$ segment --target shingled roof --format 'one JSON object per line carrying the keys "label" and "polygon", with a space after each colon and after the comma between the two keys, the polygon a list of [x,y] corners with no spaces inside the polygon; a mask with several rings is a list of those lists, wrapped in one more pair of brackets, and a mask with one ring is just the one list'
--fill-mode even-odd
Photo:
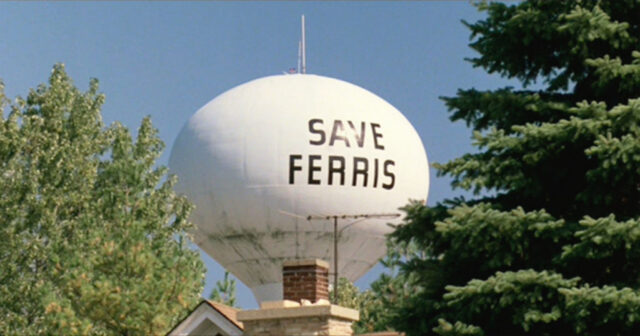
{"label": "shingled roof", "polygon": [[223,335],[234,336],[239,336],[243,334],[244,328],[243,323],[237,320],[237,314],[240,310],[236,308],[219,303],[207,300],[202,300],[187,316],[174,326],[166,335],[177,336],[190,335],[195,329],[204,326],[202,323],[207,320],[212,323],[221,331]]}
{"label": "shingled roof", "polygon": [[229,306],[216,302],[208,300],[203,300],[207,303],[213,308],[235,325],[240,329],[244,330],[243,323],[237,320],[237,312],[241,310],[237,308]]}

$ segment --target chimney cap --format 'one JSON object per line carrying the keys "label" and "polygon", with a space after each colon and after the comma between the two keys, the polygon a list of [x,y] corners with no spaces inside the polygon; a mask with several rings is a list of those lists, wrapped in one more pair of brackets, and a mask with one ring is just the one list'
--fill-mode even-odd
{"label": "chimney cap", "polygon": [[295,260],[288,260],[283,262],[283,267],[290,267],[311,266],[318,266],[324,268],[329,269],[330,266],[329,263],[323,260],[319,259],[297,259]]}

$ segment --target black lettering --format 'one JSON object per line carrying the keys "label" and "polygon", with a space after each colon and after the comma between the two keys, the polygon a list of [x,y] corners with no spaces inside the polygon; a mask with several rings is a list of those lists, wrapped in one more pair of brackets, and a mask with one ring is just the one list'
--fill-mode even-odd
{"label": "black lettering", "polygon": [[314,124],[320,123],[318,124],[322,125],[323,124],[323,120],[319,119],[311,119],[308,124],[309,130],[310,133],[319,135],[320,136],[319,140],[309,140],[310,145],[322,145],[325,143],[326,137],[325,133],[323,129],[318,129],[314,128]]}
{"label": "black lettering", "polygon": [[321,181],[313,178],[315,177],[313,176],[315,171],[320,171],[321,169],[320,165],[319,167],[314,165],[314,161],[319,160],[321,159],[321,155],[309,155],[308,178],[308,184],[312,185],[319,185]]}
{"label": "black lettering", "polygon": [[302,159],[302,155],[296,155],[292,154],[289,158],[289,184],[294,184],[294,175],[295,171],[302,171],[302,167],[300,166],[296,166],[294,161]]}
{"label": "black lettering", "polygon": [[[328,184],[333,186],[333,175],[334,173],[338,173],[340,177],[340,185],[344,185],[345,179],[345,161],[344,157],[340,156],[329,156]],[[338,162],[340,163],[339,167],[334,166],[334,162]]]}
{"label": "black lettering", "polygon": [[[366,158],[360,157],[354,157],[353,160],[354,165],[353,166],[353,174],[352,185],[355,186],[357,185],[357,176],[359,175],[363,175],[363,187],[367,187],[368,171],[368,161]],[[363,167],[359,169],[359,163],[363,163]]]}
{"label": "black lettering", "polygon": [[394,161],[390,160],[386,160],[384,163],[384,175],[390,178],[391,180],[390,184],[383,183],[382,186],[385,189],[389,190],[393,188],[395,183],[395,174],[389,170],[389,166],[393,166],[395,165]]}
{"label": "black lettering", "polygon": [[384,150],[384,146],[383,145],[378,143],[378,138],[382,138],[382,134],[381,133],[377,133],[376,129],[380,127],[380,125],[376,123],[371,123],[371,126],[374,139],[374,145],[376,149]]}
{"label": "black lettering", "polygon": [[356,140],[358,147],[362,148],[364,143],[366,126],[365,122],[361,122],[360,130],[359,134],[352,121],[348,121],[348,123],[351,128],[354,132]]}
{"label": "black lettering", "polygon": [[343,125],[341,121],[339,120],[334,120],[334,122],[331,137],[329,142],[329,146],[333,146],[335,141],[338,140],[343,140],[345,143],[346,147],[350,147],[348,139],[344,136],[342,135],[338,135],[338,128],[342,131],[344,130]]}
{"label": "black lettering", "polygon": [[379,161],[376,157],[376,159],[374,159],[374,178],[373,187],[376,188],[378,183],[378,167]]}

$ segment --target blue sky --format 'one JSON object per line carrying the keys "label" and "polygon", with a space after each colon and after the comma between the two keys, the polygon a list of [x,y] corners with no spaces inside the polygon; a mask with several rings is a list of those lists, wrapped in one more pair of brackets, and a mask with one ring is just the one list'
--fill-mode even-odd
{"label": "blue sky", "polygon": [[[29,89],[47,80],[53,64],[63,62],[77,86],[85,90],[91,77],[98,78],[107,99],[103,109],[104,120],[108,123],[119,121],[135,131],[144,116],[150,115],[167,147],[159,162],[167,165],[171,146],[182,126],[195,111],[219,94],[237,85],[259,77],[276,74],[296,66],[301,14],[305,14],[307,26],[307,72],[342,79],[372,91],[402,111],[420,134],[431,162],[445,162],[473,149],[470,144],[470,133],[463,123],[450,123],[444,103],[437,97],[454,95],[458,88],[493,88],[516,84],[471,67],[463,58],[475,56],[468,46],[470,34],[460,20],[475,21],[484,17],[468,2],[195,2],[0,2],[0,78],[5,82],[7,97],[25,96]],[[448,178],[437,178],[432,170],[429,204],[462,193],[450,189]],[[209,258],[204,256],[208,271],[204,295],[208,295],[216,281],[223,277],[223,269]],[[239,283],[238,294],[239,306],[253,309],[256,304],[250,291]],[[384,270],[379,265],[355,284],[365,289]]]}

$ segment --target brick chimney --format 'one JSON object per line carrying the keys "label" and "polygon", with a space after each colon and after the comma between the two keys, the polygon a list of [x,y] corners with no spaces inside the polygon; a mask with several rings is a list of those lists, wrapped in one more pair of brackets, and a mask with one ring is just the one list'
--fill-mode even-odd
{"label": "brick chimney", "polygon": [[283,263],[283,299],[299,302],[304,299],[308,300],[312,302],[316,302],[321,299],[328,300],[328,280],[329,264],[323,260],[313,259],[311,260],[297,260],[287,261]]}
{"label": "brick chimney", "polygon": [[321,260],[296,260],[284,262],[283,267],[283,286],[284,300],[262,302],[259,310],[238,311],[237,319],[243,322],[245,336],[347,336],[353,335],[351,324],[359,319],[359,312],[355,310],[330,304],[328,300],[328,276],[329,264]]}

